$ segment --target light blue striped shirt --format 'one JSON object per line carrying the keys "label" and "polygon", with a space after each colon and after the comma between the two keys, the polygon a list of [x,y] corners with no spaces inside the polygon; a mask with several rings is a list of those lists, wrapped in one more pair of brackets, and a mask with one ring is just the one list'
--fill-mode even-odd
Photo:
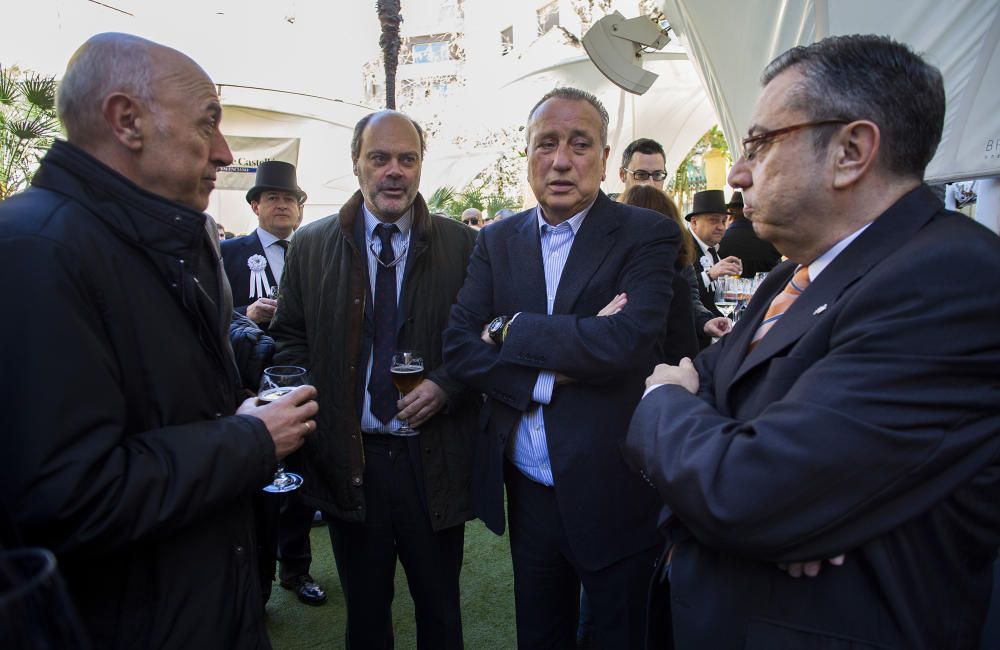
{"label": "light blue striped shirt", "polygon": [[[395,271],[397,306],[402,287],[412,223],[412,208],[394,222],[398,229],[392,236],[391,241],[395,257],[400,262],[391,268]],[[369,290],[374,302],[376,277],[380,264],[378,260],[382,248],[381,241],[374,233],[375,228],[380,222],[363,203],[369,279]],[[371,397],[367,389],[373,365],[371,350],[369,348],[360,428],[364,431],[376,431],[387,433],[399,429],[402,425],[401,421],[395,418],[386,425],[371,413]]]}
{"label": "light blue striped shirt", "polygon": [[[555,371],[544,370],[539,372],[533,391],[532,400],[538,404],[525,411],[514,434],[508,442],[507,454],[513,464],[530,479],[547,486],[553,486],[554,482],[547,445],[544,417],[544,405],[550,404],[555,381]],[[576,235],[591,207],[591,206],[564,222],[554,227],[545,222],[539,206],[536,212],[540,235],[542,259],[546,284],[547,314],[551,315],[562,272],[571,250]]]}

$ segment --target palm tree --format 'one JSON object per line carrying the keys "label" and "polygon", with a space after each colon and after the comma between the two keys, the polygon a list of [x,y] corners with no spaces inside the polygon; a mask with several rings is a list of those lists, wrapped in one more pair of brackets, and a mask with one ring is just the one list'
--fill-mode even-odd
{"label": "palm tree", "polygon": [[58,123],[55,113],[55,95],[56,83],[54,78],[35,74],[23,74],[15,69],[0,67],[0,202],[28,185],[41,157],[51,144],[58,131]]}
{"label": "palm tree", "polygon": [[381,34],[379,42],[383,54],[385,75],[385,94],[386,108],[395,110],[396,106],[395,99],[395,85],[400,45],[399,25],[402,21],[400,0],[377,0],[376,8],[381,27]]}

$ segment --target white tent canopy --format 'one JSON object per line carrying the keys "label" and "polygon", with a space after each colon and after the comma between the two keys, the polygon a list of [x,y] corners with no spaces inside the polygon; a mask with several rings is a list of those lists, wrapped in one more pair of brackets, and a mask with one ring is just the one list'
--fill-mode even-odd
{"label": "white tent canopy", "polygon": [[737,5],[725,0],[661,0],[661,8],[668,18],[674,33],[690,54],[715,107],[730,146],[738,143],[748,127],[753,104],[760,92],[759,77],[762,70],[775,56],[796,45],[808,44],[829,35],[863,33],[889,35],[917,50],[942,71],[948,101],[942,142],[925,175],[929,183],[1000,175],[1000,33],[1000,4],[994,0],[954,0],[944,3],[921,0],[836,0],[745,0]]}

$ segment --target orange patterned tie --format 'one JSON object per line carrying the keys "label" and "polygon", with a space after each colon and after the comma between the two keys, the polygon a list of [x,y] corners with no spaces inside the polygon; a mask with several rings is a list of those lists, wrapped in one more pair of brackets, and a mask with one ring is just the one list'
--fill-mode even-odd
{"label": "orange patterned tie", "polygon": [[771,302],[762,322],[755,333],[748,350],[752,351],[757,344],[776,323],[793,303],[810,284],[810,280],[807,266],[800,266],[783,290]]}

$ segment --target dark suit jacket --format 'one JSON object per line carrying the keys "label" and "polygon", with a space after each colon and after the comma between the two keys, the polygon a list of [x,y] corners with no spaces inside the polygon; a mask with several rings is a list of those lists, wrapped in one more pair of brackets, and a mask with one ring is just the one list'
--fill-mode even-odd
{"label": "dark suit jacket", "polygon": [[752,278],[759,272],[768,272],[781,261],[781,255],[770,243],[759,238],[755,233],[751,222],[745,219],[738,219],[733,221],[722,238],[719,248],[720,258],[734,256],[739,257],[743,265],[742,278]]}
{"label": "dark suit jacket", "polygon": [[[709,286],[705,285],[703,275],[704,268],[701,263],[702,256],[700,247],[689,232],[685,235],[692,238],[692,242],[693,249],[696,253],[692,263],[692,266],[696,280],[700,299],[704,307],[711,313],[713,317],[719,317],[724,316],[715,304],[715,297],[713,289]],[[699,343],[702,349],[708,347],[711,343],[711,336],[705,333],[702,328],[698,328],[697,332]]]}
{"label": "dark suit jacket", "polygon": [[[976,648],[991,586],[991,569],[1000,539],[1000,305],[994,286],[1000,274],[1000,239],[965,216],[947,212],[924,185],[904,196],[853,242],[816,279],[749,355],[746,350],[767,306],[791,276],[794,266],[790,261],[772,271],[731,334],[701,354],[696,362],[701,382],[698,396],[674,385],[657,388],[639,405],[628,434],[629,455],[653,481],[673,516],[668,532],[675,543],[670,578],[674,643],[677,648]],[[815,579],[792,578],[775,567],[776,563],[828,558],[847,553],[843,567],[826,566]]]}
{"label": "dark suit jacket", "polygon": [[[644,390],[644,378],[654,363],[653,347],[665,324],[671,298],[673,267],[680,235],[678,226],[658,213],[613,202],[601,192],[577,234],[560,280],[552,315],[547,315],[545,285],[536,210],[530,209],[480,231],[464,287],[459,294],[445,336],[445,359],[449,373],[486,394],[473,485],[475,513],[498,535],[504,528],[503,483],[503,450],[530,401],[539,370],[558,370],[576,379],[575,383],[556,387],[544,416],[557,502],[574,554],[589,572],[657,544],[655,517],[658,510],[655,492],[626,468],[620,449],[631,413]],[[501,348],[480,341],[482,326],[497,315],[520,312]],[[595,316],[619,291],[628,293],[628,305],[614,317]]]}
{"label": "dark suit jacket", "polygon": [[[254,255],[260,255],[266,257],[262,244],[255,230],[246,235],[221,242],[221,252],[226,273],[232,290],[234,309],[245,316],[247,306],[253,303],[257,298],[251,300],[249,296],[250,270],[247,263],[250,257]],[[269,283],[273,287],[277,284],[269,264],[264,270]]]}

